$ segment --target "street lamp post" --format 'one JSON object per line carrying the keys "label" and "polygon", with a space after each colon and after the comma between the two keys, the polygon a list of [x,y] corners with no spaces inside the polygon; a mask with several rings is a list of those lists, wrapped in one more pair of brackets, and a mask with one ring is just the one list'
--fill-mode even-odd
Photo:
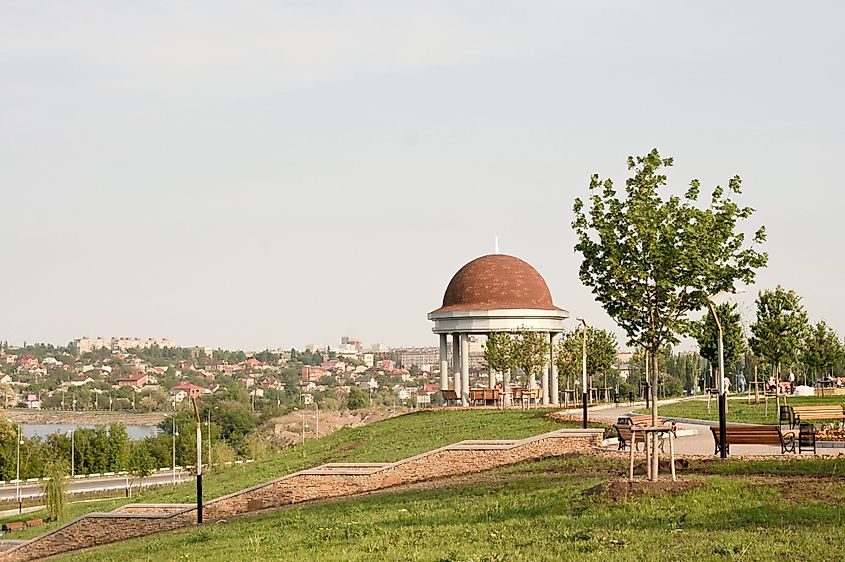
{"label": "street lamp post", "polygon": [[[719,415],[719,428],[721,448],[720,449],[720,458],[727,458],[726,435],[726,391],[724,367],[723,330],[721,323],[713,303],[714,299],[728,293],[724,291],[708,297],[708,305],[718,329],[718,340],[717,345],[719,370],[718,389],[719,397],[718,401]],[[734,294],[744,292],[744,289],[733,289],[729,292]]]}
{"label": "street lamp post", "polygon": [[586,349],[587,335],[587,323],[583,317],[578,317],[576,320],[580,321],[583,325],[582,352],[582,397],[583,419],[583,428],[587,430],[588,404],[587,373],[587,353]]}
{"label": "street lamp post", "polygon": [[176,482],[176,468],[175,470],[176,462],[176,438],[179,434],[176,427],[176,421],[174,416],[173,421],[172,442],[172,476],[173,484],[177,483]]}
{"label": "street lamp post", "polygon": [[73,423],[71,431],[71,478],[75,478],[75,423]]}
{"label": "street lamp post", "polygon": [[19,514],[22,513],[22,501],[20,487],[20,446],[22,442],[21,435],[21,428],[18,424],[17,449],[16,479],[16,494],[19,505]]}
{"label": "street lamp post", "polygon": [[724,379],[723,331],[722,326],[713,304],[712,300],[708,299],[708,305],[712,314],[718,330],[718,341],[717,345],[718,351],[718,362],[719,368],[718,391],[719,395],[718,402],[719,415],[720,451],[720,458],[727,458],[726,435],[726,399]]}

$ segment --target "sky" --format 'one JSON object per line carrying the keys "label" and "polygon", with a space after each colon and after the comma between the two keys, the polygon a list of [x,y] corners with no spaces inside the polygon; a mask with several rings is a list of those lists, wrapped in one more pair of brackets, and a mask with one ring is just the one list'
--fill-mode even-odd
{"label": "sky", "polygon": [[546,278],[557,306],[621,334],[577,276],[580,260],[571,228],[573,199],[585,196],[593,172],[624,185],[626,157],[657,149],[676,158],[669,182],[680,189],[696,177],[707,190],[737,174],[743,178],[743,202],[758,210],[748,226],[767,225],[769,265],[736,301],[750,319],[757,291],[781,284],[800,293],[812,321],[824,320],[845,334],[840,228],[845,197],[839,184],[845,141],[845,36],[841,32],[845,4],[838,2],[615,2],[427,1],[412,2],[18,1],[0,1],[0,340],[62,344],[81,336],[169,337],[182,345],[256,349],[337,343],[344,334],[394,345],[437,345],[426,313],[438,307],[449,279],[465,262],[493,251],[496,235],[502,252],[526,259]]}

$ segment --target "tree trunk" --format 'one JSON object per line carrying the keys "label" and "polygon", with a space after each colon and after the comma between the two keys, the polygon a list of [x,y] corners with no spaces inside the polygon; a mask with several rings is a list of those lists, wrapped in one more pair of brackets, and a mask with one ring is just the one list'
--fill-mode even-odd
{"label": "tree trunk", "polygon": [[[658,409],[657,404],[657,388],[659,367],[658,354],[659,350],[654,350],[652,354],[652,383],[651,387],[652,409],[652,427],[657,426]],[[655,435],[652,441],[652,451],[651,460],[652,464],[651,471],[651,481],[657,481],[659,460],[658,457],[658,440]]]}
{"label": "tree trunk", "polygon": [[754,382],[755,404],[759,404],[758,377],[758,367],[755,363],[754,368]]}

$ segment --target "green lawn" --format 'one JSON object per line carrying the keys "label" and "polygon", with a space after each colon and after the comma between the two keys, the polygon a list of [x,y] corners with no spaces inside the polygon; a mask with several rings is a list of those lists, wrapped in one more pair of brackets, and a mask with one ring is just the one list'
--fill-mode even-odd
{"label": "green lawn", "polygon": [[[768,400],[768,415],[766,415],[766,406],[762,397],[759,404],[747,404],[745,399],[728,399],[727,422],[734,422],[764,424],[778,424],[778,415],[775,398],[771,397]],[[714,398],[711,402],[710,412],[707,411],[707,400],[691,400],[660,406],[658,410],[661,416],[718,421],[718,401]],[[835,396],[831,397],[787,397],[787,405],[798,406],[827,405],[833,404],[845,405],[845,396]],[[649,413],[644,409],[639,409],[638,413]]]}
{"label": "green lawn", "polygon": [[[465,439],[516,439],[575,425],[555,422],[546,417],[547,409],[524,410],[469,410],[421,411],[399,416],[356,428],[344,428],[322,438],[309,440],[303,445],[293,446],[256,462],[205,473],[203,479],[205,499],[211,499],[273,479],[306,468],[329,462],[391,462]],[[164,487],[145,492],[132,500],[143,503],[191,503],[195,501],[195,485],[192,481],[181,485]],[[124,504],[126,500],[110,500],[103,503],[74,503],[63,522],[92,511],[108,511]],[[8,535],[10,539],[27,538],[41,534],[56,523]],[[0,519],[0,523],[25,519],[46,518],[44,511]]]}
{"label": "green lawn", "polygon": [[[599,494],[583,494],[610,475],[622,473],[622,461],[571,459],[553,459],[492,471],[478,481],[442,488],[396,492],[289,508],[275,513],[109,545],[63,557],[67,561],[274,560],[366,561],[375,560],[477,561],[612,560],[840,560],[845,541],[842,525],[845,521],[845,488],[841,479],[825,481],[798,477],[708,475],[694,468],[683,477],[704,482],[701,487],[673,496],[647,497],[615,501]],[[710,463],[714,466],[742,466],[752,471],[757,463]],[[817,461],[827,471],[841,470],[841,463]],[[794,463],[782,463],[800,473],[804,470]]]}

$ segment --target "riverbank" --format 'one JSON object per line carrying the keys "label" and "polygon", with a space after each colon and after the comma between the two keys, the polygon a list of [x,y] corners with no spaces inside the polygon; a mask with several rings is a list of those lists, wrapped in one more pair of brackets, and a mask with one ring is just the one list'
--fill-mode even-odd
{"label": "riverbank", "polygon": [[146,426],[155,426],[167,417],[167,412],[154,412],[142,413],[106,411],[74,411],[14,409],[6,409],[5,412],[12,421],[19,424],[39,425],[56,424],[103,425],[119,422],[125,425]]}

